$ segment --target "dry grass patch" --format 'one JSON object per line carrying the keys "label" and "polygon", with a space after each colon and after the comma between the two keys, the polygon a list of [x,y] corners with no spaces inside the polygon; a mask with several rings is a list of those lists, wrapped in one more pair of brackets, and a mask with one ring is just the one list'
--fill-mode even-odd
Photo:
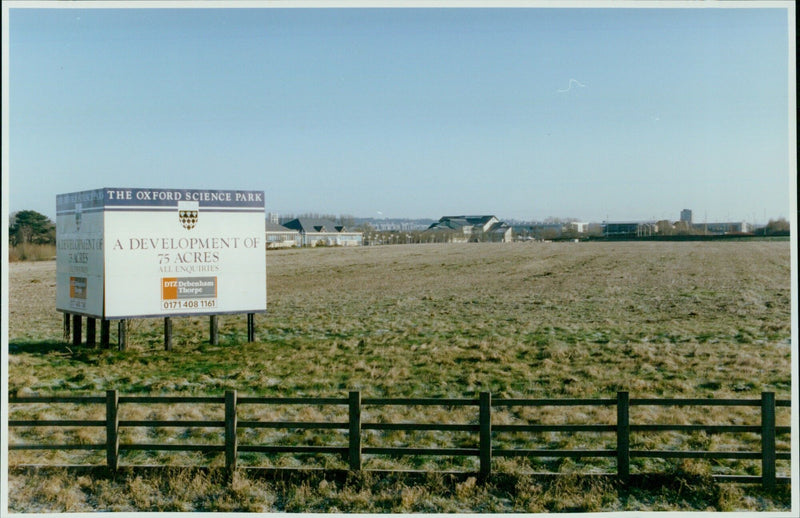
{"label": "dry grass patch", "polygon": [[522,474],[503,474],[487,482],[474,477],[437,474],[376,474],[367,472],[346,475],[304,471],[271,475],[239,471],[228,481],[223,470],[169,469],[125,471],[115,476],[100,473],[88,474],[58,468],[10,473],[9,508],[12,512],[81,512],[102,511],[125,512],[236,512],[409,513],[532,512],[707,511],[744,511],[789,510],[791,494],[786,486],[768,495],[755,486],[719,484],[690,466],[680,465],[669,476],[625,488],[606,478],[572,475],[549,479]]}
{"label": "dry grass patch", "polygon": [[33,261],[49,261],[54,259],[56,255],[56,249],[55,245],[49,244],[34,244],[27,243],[8,247],[8,262]]}

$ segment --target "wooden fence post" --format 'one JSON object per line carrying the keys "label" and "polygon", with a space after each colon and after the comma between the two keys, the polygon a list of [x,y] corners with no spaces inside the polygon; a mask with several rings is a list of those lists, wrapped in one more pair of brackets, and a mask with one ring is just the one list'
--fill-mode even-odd
{"label": "wooden fence post", "polygon": [[72,320],[73,318],[73,346],[80,346],[82,341],[82,317],[79,315],[73,315]]}
{"label": "wooden fence post", "polygon": [[100,339],[101,347],[105,349],[109,348],[110,340],[110,321],[106,319],[101,319],[101,324]]}
{"label": "wooden fence post", "polygon": [[621,391],[617,393],[617,467],[618,477],[621,482],[626,483],[629,481],[630,471],[630,434],[629,411],[629,393],[626,391]]}
{"label": "wooden fence post", "polygon": [[491,406],[491,392],[481,392],[479,402],[479,439],[480,451],[479,455],[480,465],[480,475],[484,477],[489,476],[491,472],[492,454]]}
{"label": "wooden fence post", "polygon": [[71,333],[70,330],[70,319],[71,315],[68,313],[64,313],[63,330],[63,339],[65,342],[69,342]]}
{"label": "wooden fence post", "polygon": [[255,330],[254,313],[247,313],[247,342],[255,342]]}
{"label": "wooden fence post", "polygon": [[107,390],[106,395],[106,443],[107,465],[111,471],[116,471],[118,467],[119,445],[119,417],[118,415],[119,401],[118,391],[114,390]]}
{"label": "wooden fence post", "polygon": [[218,315],[210,315],[210,336],[209,341],[211,345],[219,345],[219,334]]}
{"label": "wooden fence post", "polygon": [[127,344],[127,324],[126,326],[127,320],[123,319],[118,322],[118,351],[125,351]]}
{"label": "wooden fence post", "polygon": [[164,341],[165,351],[172,351],[172,334],[173,328],[172,321],[171,317],[164,317]]}
{"label": "wooden fence post", "polygon": [[359,391],[351,391],[349,394],[349,452],[348,457],[350,470],[357,471],[362,470],[361,437],[361,397]]}
{"label": "wooden fence post", "polygon": [[761,405],[761,427],[762,457],[762,484],[764,489],[769,490],[774,490],[776,486],[776,433],[775,426],[776,422],[775,411],[775,396],[774,392],[762,392]]}
{"label": "wooden fence post", "polygon": [[96,347],[96,319],[91,317],[87,317],[86,328],[86,345],[89,347]]}
{"label": "wooden fence post", "polygon": [[231,473],[236,469],[237,457],[237,413],[236,409],[237,399],[237,390],[231,390],[225,392],[225,457],[226,467]]}

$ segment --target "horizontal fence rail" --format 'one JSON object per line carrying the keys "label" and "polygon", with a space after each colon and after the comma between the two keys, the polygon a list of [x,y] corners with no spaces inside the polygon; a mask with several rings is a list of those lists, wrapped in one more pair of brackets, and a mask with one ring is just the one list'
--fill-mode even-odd
{"label": "horizontal fence rail", "polygon": [[[50,404],[106,405],[105,420],[55,419],[36,420],[30,419],[8,420],[9,428],[44,427],[106,427],[105,443],[88,444],[9,444],[9,450],[106,450],[106,465],[113,470],[118,469],[120,452],[137,451],[224,452],[226,469],[235,470],[239,453],[259,453],[330,454],[343,456],[350,470],[362,470],[363,455],[463,456],[478,457],[480,475],[490,475],[493,457],[566,458],[616,458],[616,476],[625,483],[629,480],[631,458],[692,459],[746,459],[761,460],[761,476],[715,475],[716,480],[759,482],[767,489],[774,489],[778,483],[789,484],[789,477],[777,477],[776,460],[791,460],[791,452],[776,450],[776,436],[791,434],[791,426],[776,426],[776,407],[791,407],[790,400],[776,400],[774,393],[764,391],[760,399],[673,399],[629,398],[628,392],[619,392],[615,399],[493,399],[489,392],[482,392],[477,399],[429,398],[361,398],[360,392],[354,390],[345,398],[319,398],[239,397],[236,391],[227,391],[224,397],[120,396],[116,390],[108,390],[105,397],[9,397],[9,405]],[[631,424],[630,409],[635,406],[720,406],[759,407],[760,423],[751,425],[695,424]],[[760,434],[761,451],[713,451],[637,450],[630,447],[631,434],[652,432]],[[492,408],[598,406],[616,407],[616,424],[492,424]],[[616,449],[560,449],[500,448],[493,445],[494,433],[573,433],[580,432],[615,434]],[[477,423],[412,423],[362,422],[362,410],[367,407],[404,406],[477,407]],[[362,446],[363,431],[428,431],[473,433],[478,435],[478,447],[406,447]],[[120,443],[120,429],[136,427],[222,428],[223,444],[144,444]],[[119,420],[119,409],[122,404],[196,404],[223,405],[224,420]],[[237,431],[250,429],[319,430],[342,430],[348,435],[346,445],[279,445],[239,444]],[[345,407],[348,420],[339,422],[239,420],[239,406],[288,406]]]}

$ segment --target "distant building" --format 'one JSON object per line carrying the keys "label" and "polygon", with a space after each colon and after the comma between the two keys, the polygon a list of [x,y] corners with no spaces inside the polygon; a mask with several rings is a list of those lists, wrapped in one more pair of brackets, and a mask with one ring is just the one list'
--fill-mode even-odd
{"label": "distant building", "polygon": [[284,227],[288,229],[298,231],[300,238],[300,246],[360,246],[363,242],[363,233],[349,230],[344,226],[326,219],[300,217],[284,223]]}
{"label": "distant building", "polygon": [[387,221],[375,222],[370,224],[376,231],[418,231],[427,229],[430,223],[420,223],[413,221],[395,221],[389,220]]}
{"label": "distant building", "polygon": [[619,238],[628,238],[647,237],[658,233],[658,227],[656,222],[606,222],[604,225],[603,235],[606,237]]}
{"label": "distant building", "polygon": [[561,223],[533,223],[530,227],[530,231],[532,236],[537,239],[547,240],[561,237],[565,231],[565,224]]}
{"label": "distant building", "polygon": [[566,228],[570,231],[580,234],[584,234],[588,231],[589,223],[587,222],[582,222],[573,221],[566,223]]}
{"label": "distant building", "polygon": [[424,232],[441,232],[450,234],[449,242],[476,242],[480,241],[503,242],[511,242],[513,238],[513,232],[511,226],[492,215],[463,215],[461,216],[446,216],[429,226]]}
{"label": "distant building", "polygon": [[710,223],[696,224],[692,225],[693,228],[707,234],[723,235],[728,234],[733,234],[750,233],[754,231],[752,224],[745,222],[719,222],[717,223]]}
{"label": "distant building", "polygon": [[266,248],[270,249],[279,248],[287,248],[297,246],[301,246],[301,240],[300,233],[296,230],[290,229],[278,224],[267,220],[265,227],[265,234]]}
{"label": "distant building", "polygon": [[692,224],[692,211],[689,209],[683,209],[680,213],[680,221],[687,223],[690,227]]}
{"label": "distant building", "polygon": [[530,233],[530,236],[536,239],[547,240],[568,237],[572,238],[586,234],[590,231],[591,224],[587,222],[573,221],[568,220],[562,221],[557,221],[537,222],[531,222],[524,230]]}
{"label": "distant building", "polygon": [[590,222],[587,226],[587,233],[593,235],[602,235],[604,230],[604,224],[595,222]]}

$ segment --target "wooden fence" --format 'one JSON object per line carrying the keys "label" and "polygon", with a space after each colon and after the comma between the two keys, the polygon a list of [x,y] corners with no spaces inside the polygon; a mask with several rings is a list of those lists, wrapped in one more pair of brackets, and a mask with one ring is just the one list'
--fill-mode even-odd
{"label": "wooden fence", "polygon": [[[408,398],[404,399],[362,398],[359,391],[350,392],[348,398],[286,398],[238,396],[236,391],[227,391],[223,397],[172,397],[120,396],[116,390],[108,390],[105,397],[22,397],[8,398],[11,405],[41,403],[106,404],[106,420],[9,420],[9,427],[105,427],[107,442],[98,444],[9,444],[9,450],[105,450],[108,469],[115,470],[119,467],[120,453],[126,451],[224,452],[226,468],[235,470],[239,453],[317,453],[340,455],[346,459],[350,470],[362,470],[363,455],[471,456],[479,458],[479,475],[491,475],[493,458],[506,457],[573,458],[616,457],[616,477],[624,483],[630,479],[631,458],[691,459],[761,459],[761,476],[715,475],[718,480],[761,484],[768,489],[774,489],[777,484],[789,484],[790,478],[776,474],[776,460],[790,460],[790,451],[776,451],[776,436],[791,433],[791,426],[776,426],[776,407],[790,407],[790,400],[776,400],[774,393],[764,391],[760,399],[631,399],[628,392],[618,392],[616,399],[493,399],[489,392],[481,392],[478,399]],[[631,450],[631,433],[662,431],[721,433],[760,433],[761,451],[705,451]],[[631,406],[739,406],[760,407],[760,423],[751,425],[665,424],[630,423]],[[616,406],[616,424],[492,424],[492,409],[500,407],[526,407]],[[583,432],[616,433],[616,449],[584,450],[550,449],[510,449],[493,446],[493,434],[504,432]],[[362,422],[363,407],[398,406],[418,406],[477,407],[477,424]],[[362,447],[362,432],[367,430],[470,432],[478,434],[478,448]],[[337,446],[245,445],[238,443],[237,431],[258,428],[313,430],[330,429],[347,430],[347,445]],[[120,427],[189,427],[224,428],[224,444],[120,444]],[[348,417],[346,422],[267,421],[238,419],[238,407],[246,405],[265,405],[346,406]],[[224,420],[119,420],[120,405],[127,404],[224,404]]]}

